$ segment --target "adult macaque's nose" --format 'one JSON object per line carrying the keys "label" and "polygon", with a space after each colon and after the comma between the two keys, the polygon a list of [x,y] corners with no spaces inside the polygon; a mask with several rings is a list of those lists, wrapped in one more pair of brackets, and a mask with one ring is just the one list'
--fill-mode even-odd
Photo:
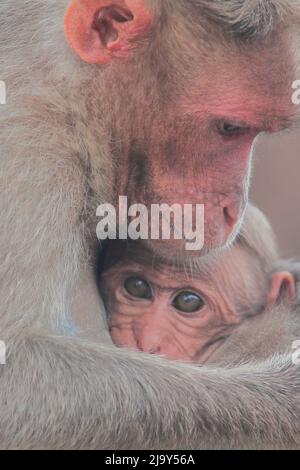
{"label": "adult macaque's nose", "polygon": [[221,246],[229,240],[234,232],[239,221],[242,215],[242,210],[244,206],[243,202],[239,201],[235,198],[226,198],[217,205],[215,206],[211,206],[207,205],[205,208],[205,224],[204,231],[205,235],[204,237],[210,247]]}
{"label": "adult macaque's nose", "polygon": [[235,228],[240,216],[240,206],[233,201],[226,201],[228,202],[223,205],[222,206],[223,220],[225,224],[225,233],[227,237],[228,238],[229,238]]}

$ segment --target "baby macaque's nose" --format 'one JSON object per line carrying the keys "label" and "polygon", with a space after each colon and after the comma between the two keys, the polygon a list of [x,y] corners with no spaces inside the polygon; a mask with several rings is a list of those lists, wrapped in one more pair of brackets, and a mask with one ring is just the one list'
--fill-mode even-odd
{"label": "baby macaque's nose", "polygon": [[159,354],[161,341],[160,335],[156,335],[150,334],[148,336],[146,331],[142,333],[141,333],[137,339],[137,346],[140,351],[150,354]]}

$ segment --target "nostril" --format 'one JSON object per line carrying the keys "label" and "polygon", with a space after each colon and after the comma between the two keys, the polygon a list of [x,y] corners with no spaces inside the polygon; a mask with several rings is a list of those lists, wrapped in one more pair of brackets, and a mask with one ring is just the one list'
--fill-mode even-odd
{"label": "nostril", "polygon": [[159,354],[161,350],[159,341],[156,337],[151,340],[151,338],[146,337],[138,337],[136,341],[136,345],[139,350],[145,353],[153,355],[155,354]]}
{"label": "nostril", "polygon": [[159,354],[160,352],[160,348],[158,347],[156,348],[152,348],[147,351],[147,353],[152,355],[155,354]]}
{"label": "nostril", "polygon": [[231,228],[233,228],[235,225],[237,221],[237,216],[236,211],[233,210],[231,211],[228,206],[223,209],[224,220],[225,218],[225,223]]}
{"label": "nostril", "polygon": [[159,354],[160,352],[160,347],[149,347],[142,345],[138,343],[137,346],[138,349],[142,352],[152,355]]}

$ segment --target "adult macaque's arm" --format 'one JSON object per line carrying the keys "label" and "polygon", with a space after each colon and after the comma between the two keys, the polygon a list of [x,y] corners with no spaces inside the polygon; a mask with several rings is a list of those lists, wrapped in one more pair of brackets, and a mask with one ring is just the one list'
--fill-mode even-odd
{"label": "adult macaque's arm", "polygon": [[8,364],[1,366],[0,395],[1,448],[62,448],[85,449],[180,448],[208,448],[254,446],[271,447],[292,446],[300,425],[300,379],[299,368],[291,364],[289,357],[279,356],[260,364],[246,365],[230,369],[199,368],[165,361],[160,358],[127,351],[108,346],[100,346],[82,341],[56,337],[45,337],[33,334],[16,340],[8,345]]}

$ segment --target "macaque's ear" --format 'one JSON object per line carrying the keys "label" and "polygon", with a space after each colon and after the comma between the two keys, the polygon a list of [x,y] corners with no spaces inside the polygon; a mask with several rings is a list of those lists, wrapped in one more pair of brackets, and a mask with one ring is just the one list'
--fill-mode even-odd
{"label": "macaque's ear", "polygon": [[108,63],[115,57],[127,57],[130,52],[134,47],[136,41],[146,33],[151,25],[152,17],[145,5],[145,0],[73,0],[71,4],[68,8],[65,17],[65,35],[72,49],[79,55],[82,60],[92,64],[104,64]]}
{"label": "macaque's ear", "polygon": [[286,297],[286,299],[293,303],[296,301],[296,285],[294,276],[289,272],[276,272],[272,277],[270,288],[268,296],[268,306],[273,306],[279,299],[282,295]]}

